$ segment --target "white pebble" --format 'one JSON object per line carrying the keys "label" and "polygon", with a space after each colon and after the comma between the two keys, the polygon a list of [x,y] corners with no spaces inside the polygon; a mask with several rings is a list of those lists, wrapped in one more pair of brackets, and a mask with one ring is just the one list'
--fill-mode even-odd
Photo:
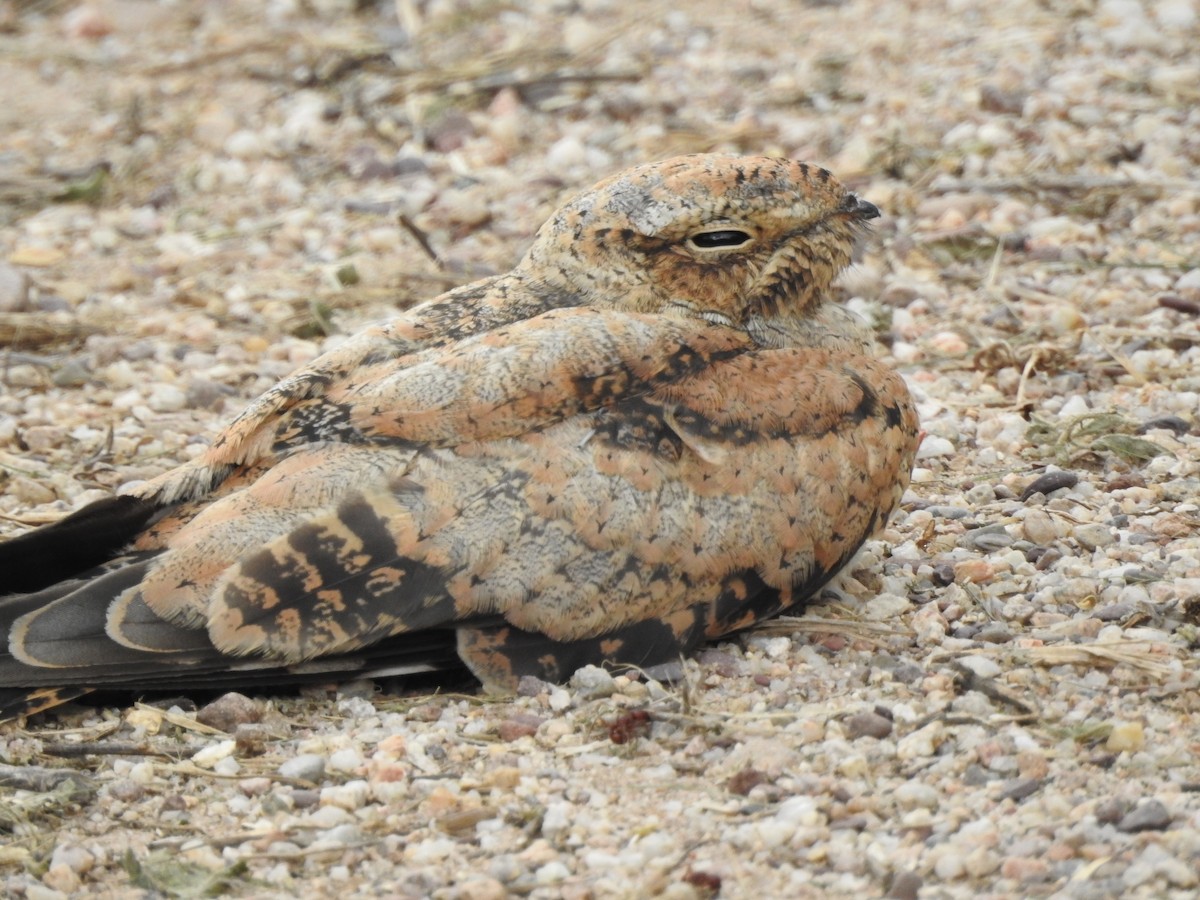
{"label": "white pebble", "polygon": [[344,748],[331,753],[328,760],[328,768],[333,771],[352,773],[364,765],[364,760],[360,752],[354,748]]}
{"label": "white pebble", "polygon": [[297,756],[282,763],[277,770],[282,777],[309,781],[316,781],[321,778],[324,773],[326,764],[324,757],[318,754],[306,753]]}
{"label": "white pebble", "polygon": [[923,459],[953,456],[956,452],[956,448],[953,442],[946,438],[931,435],[927,435],[922,442],[917,454],[917,459]]}
{"label": "white pebble", "polygon": [[210,744],[191,756],[192,763],[202,768],[212,768],[221,760],[232,755],[236,749],[236,741],[230,739]]}
{"label": "white pebble", "polygon": [[155,412],[169,412],[181,410],[186,404],[186,395],[184,391],[174,385],[164,384],[158,384],[153,387],[146,401],[147,406]]}
{"label": "white pebble", "polygon": [[334,806],[351,811],[357,810],[366,804],[369,791],[369,785],[365,780],[357,779],[341,785],[332,786],[323,788],[320,793],[320,802],[322,806]]}

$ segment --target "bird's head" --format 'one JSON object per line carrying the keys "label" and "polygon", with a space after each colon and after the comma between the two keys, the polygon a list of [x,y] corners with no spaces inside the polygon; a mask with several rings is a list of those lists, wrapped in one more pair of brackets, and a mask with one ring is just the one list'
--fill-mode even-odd
{"label": "bird's head", "polygon": [[543,226],[521,267],[576,295],[582,304],[648,312],[673,311],[741,326],[751,319],[804,315],[815,308],[840,270],[849,264],[854,237],[880,210],[851,193],[825,169],[793,160],[704,154],[683,156],[637,167],[607,179],[568,202]]}

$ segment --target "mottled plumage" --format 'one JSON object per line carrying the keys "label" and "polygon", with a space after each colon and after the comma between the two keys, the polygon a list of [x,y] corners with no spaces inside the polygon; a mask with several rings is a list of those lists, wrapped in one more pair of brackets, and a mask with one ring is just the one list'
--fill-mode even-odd
{"label": "mottled plumage", "polygon": [[[0,592],[25,591],[0,601],[0,625],[9,635],[8,653],[0,653],[0,689],[271,683],[320,672],[439,669],[457,655],[487,684],[511,688],[522,673],[562,680],[583,663],[656,664],[799,603],[835,573],[890,514],[906,485],[917,441],[917,418],[902,379],[870,356],[870,343],[849,314],[824,299],[832,278],[849,262],[854,233],[879,211],[850,193],[823,169],[786,160],[704,155],[642,166],[612,177],[560,208],[513,271],[447,293],[348,340],[262,395],[197,458],[123,496],[89,506],[59,523],[0,544]],[[55,694],[41,689],[30,708],[44,708]]]}

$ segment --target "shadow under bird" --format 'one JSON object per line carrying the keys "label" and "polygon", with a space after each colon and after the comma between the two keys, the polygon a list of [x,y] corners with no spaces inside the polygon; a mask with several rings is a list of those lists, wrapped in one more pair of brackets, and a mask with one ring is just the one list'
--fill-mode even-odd
{"label": "shadow under bird", "polygon": [[879,212],[817,166],[783,159],[694,154],[629,169],[576,196],[551,217],[513,271],[450,291],[349,339],[259,396],[199,457],[133,489],[0,544],[0,716],[28,715],[95,688],[209,690],[468,667],[485,685],[511,689],[522,674],[560,682],[583,664],[653,666],[800,604],[823,585],[887,519],[906,487],[919,436],[915,408],[901,377],[871,356],[871,339],[851,314],[826,299],[832,279],[849,263],[854,238]]}

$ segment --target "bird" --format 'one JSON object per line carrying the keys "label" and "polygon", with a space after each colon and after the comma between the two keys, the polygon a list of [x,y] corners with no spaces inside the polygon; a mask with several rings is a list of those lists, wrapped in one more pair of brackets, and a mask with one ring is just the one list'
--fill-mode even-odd
{"label": "bird", "polygon": [[850,264],[855,241],[881,213],[818,165],[780,158],[698,153],[632,167],[575,196],[553,213],[512,271],[458,287],[352,336],[259,395],[195,459],[0,545],[0,716],[39,712],[96,689],[188,691],[465,668],[488,689],[511,691],[525,675],[560,684],[585,665],[634,668],[660,665],[784,611],[797,611],[883,526],[907,487],[920,435],[916,408],[902,377],[873,353],[873,338],[859,318],[830,299],[832,280]]}

